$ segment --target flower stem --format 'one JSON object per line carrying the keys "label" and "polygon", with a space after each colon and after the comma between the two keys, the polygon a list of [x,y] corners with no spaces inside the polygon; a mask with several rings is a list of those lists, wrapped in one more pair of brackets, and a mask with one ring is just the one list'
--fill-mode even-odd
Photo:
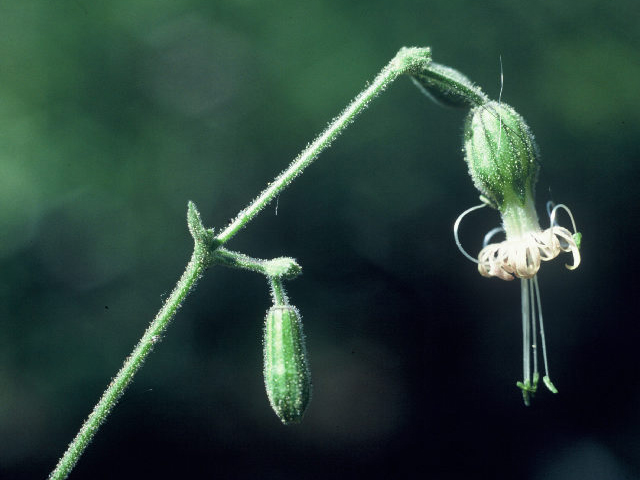
{"label": "flower stem", "polygon": [[212,263],[235,268],[247,270],[263,274],[268,277],[284,277],[288,279],[294,278],[301,273],[301,268],[294,259],[286,257],[279,257],[274,259],[268,260],[257,259],[244,254],[228,250],[223,247],[218,247],[212,255]]}
{"label": "flower stem", "polygon": [[216,240],[224,244],[249,222],[267,205],[325,149],[342,133],[361,111],[367,107],[370,101],[383,91],[400,75],[418,73],[428,68],[431,56],[429,48],[402,48],[383,70],[376,77],[371,84],[354,99],[329,125],[323,132],[296,157],[287,169],[274,179],[258,196],[249,206],[242,210],[232,222],[220,233],[216,236]]}
{"label": "flower stem", "polygon": [[270,277],[269,280],[271,289],[271,293],[274,306],[283,306],[288,305],[288,298],[285,292],[284,288],[282,284],[282,279],[278,277]]}

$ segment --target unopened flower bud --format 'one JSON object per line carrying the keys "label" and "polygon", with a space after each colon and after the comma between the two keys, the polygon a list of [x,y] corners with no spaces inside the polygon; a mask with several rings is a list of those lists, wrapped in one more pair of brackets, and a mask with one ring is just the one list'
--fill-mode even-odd
{"label": "unopened flower bud", "polygon": [[465,158],[468,164],[470,173],[476,187],[494,206],[503,211],[507,205],[515,203],[522,205],[532,199],[539,166],[537,160],[537,148],[529,128],[522,117],[514,109],[503,103],[492,101],[472,109],[465,124],[464,137]]}
{"label": "unopened flower bud", "polygon": [[426,69],[416,72],[412,75],[412,79],[415,85],[425,94],[434,101],[445,106],[461,108],[464,107],[472,107],[486,103],[488,99],[481,89],[475,85],[464,75],[455,69],[433,62],[431,62]]}
{"label": "unopened flower bud", "polygon": [[284,424],[296,423],[300,422],[309,402],[311,387],[311,379],[306,354],[306,350],[300,315],[295,307],[289,305],[271,306],[266,316],[264,334],[264,377],[267,394],[271,405],[276,414]]}

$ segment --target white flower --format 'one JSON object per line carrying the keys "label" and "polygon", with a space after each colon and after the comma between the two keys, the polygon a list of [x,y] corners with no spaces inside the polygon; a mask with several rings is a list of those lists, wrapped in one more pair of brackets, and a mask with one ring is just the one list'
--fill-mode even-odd
{"label": "white flower", "polygon": [[[526,279],[531,279],[537,274],[542,262],[554,259],[562,252],[570,252],[573,256],[573,264],[566,267],[571,270],[577,268],[581,260],[579,248],[573,234],[566,228],[555,225],[555,216],[558,209],[562,208],[570,215],[575,233],[575,225],[572,214],[566,206],[561,204],[553,208],[550,214],[550,227],[542,231],[539,227],[512,234],[507,233],[507,237],[504,241],[487,245],[481,250],[478,256],[478,269],[480,274],[486,277],[496,277],[509,281],[515,278]],[[505,232],[510,232],[505,226]]]}
{"label": "white flower", "polygon": [[[550,201],[547,206],[550,226],[543,231],[540,227],[530,196],[524,206],[517,203],[508,203],[500,210],[504,226],[493,229],[485,236],[484,247],[480,252],[477,260],[464,251],[458,237],[458,231],[461,220],[467,214],[486,205],[482,204],[468,209],[459,216],[454,225],[454,234],[457,245],[465,256],[478,264],[479,273],[486,277],[495,277],[509,281],[515,278],[521,279],[521,296],[523,339],[523,380],[516,384],[522,391],[525,404],[530,405],[530,396],[536,392],[539,379],[537,343],[538,335],[542,346],[544,369],[543,381],[550,391],[558,393],[549,377],[544,326],[537,274],[542,262],[554,259],[562,252],[571,253],[573,257],[573,265],[566,265],[568,269],[573,270],[579,266],[581,259],[579,251],[581,236],[576,230],[572,212],[564,205],[553,206]],[[559,209],[565,210],[571,221],[574,233],[556,223],[556,214]],[[489,243],[498,232],[504,232],[507,239],[498,243]]]}
{"label": "white flower", "polygon": [[[542,262],[551,260],[563,252],[571,252],[574,262],[568,269],[576,269],[580,262],[580,235],[576,230],[572,214],[565,205],[548,208],[550,227],[543,231],[540,227],[534,204],[534,191],[539,169],[538,151],[530,129],[522,117],[511,107],[500,102],[491,101],[472,108],[467,118],[464,133],[465,160],[476,188],[481,192],[483,204],[466,210],[454,223],[454,233],[457,245],[466,256],[477,264],[480,274],[486,277],[495,277],[505,280],[521,279],[522,326],[523,332],[523,380],[516,385],[522,390],[525,404],[529,405],[530,397],[536,390],[540,375],[538,369],[537,338],[541,341],[544,363],[544,383],[552,392],[557,393],[549,377],[542,312],[537,274]],[[465,252],[458,239],[458,228],[461,220],[467,213],[488,205],[501,212],[502,226],[492,230],[485,236],[484,248],[480,252],[477,259]],[[574,233],[556,223],[556,212],[562,208],[570,217]],[[498,243],[489,243],[497,232],[504,232],[506,239]]]}

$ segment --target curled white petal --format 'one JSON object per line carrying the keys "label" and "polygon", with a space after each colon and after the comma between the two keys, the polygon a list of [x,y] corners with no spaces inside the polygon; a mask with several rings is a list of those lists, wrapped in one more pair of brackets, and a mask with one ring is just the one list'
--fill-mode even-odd
{"label": "curled white petal", "polygon": [[553,226],[541,232],[532,232],[515,239],[508,239],[502,242],[489,245],[482,249],[478,257],[478,269],[480,274],[486,277],[497,277],[507,281],[515,278],[528,279],[532,278],[537,274],[542,261],[548,261],[555,258],[562,252],[573,253],[573,266],[566,265],[570,269],[576,269],[580,262],[580,253],[572,234],[565,227]]}
{"label": "curled white petal", "polygon": [[559,247],[561,251],[571,253],[573,257],[573,265],[564,264],[570,270],[576,269],[579,265],[581,261],[581,257],[580,252],[575,240],[574,236],[566,229],[562,227],[552,227],[553,233],[554,236],[558,237],[564,241],[564,246],[561,241]]}

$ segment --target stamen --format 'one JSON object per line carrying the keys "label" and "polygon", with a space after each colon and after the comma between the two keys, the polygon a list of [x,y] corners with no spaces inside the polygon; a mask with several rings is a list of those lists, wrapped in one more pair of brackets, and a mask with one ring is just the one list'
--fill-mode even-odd
{"label": "stamen", "polygon": [[541,301],[538,281],[537,276],[533,276],[533,283],[535,291],[535,295],[537,303],[538,314],[540,329],[540,337],[542,345],[544,366],[544,371],[543,382],[552,393],[558,393],[558,391],[551,381],[549,374],[548,362],[546,348],[546,342],[543,321],[543,316],[541,306]]}
{"label": "stamen", "polygon": [[521,386],[524,402],[526,406],[530,406],[531,371],[530,373],[530,322],[529,316],[530,312],[529,305],[529,283],[528,279],[523,279],[521,282],[521,296],[522,318],[523,340],[523,381]]}
{"label": "stamen", "polygon": [[534,387],[537,387],[537,381],[539,378],[538,363],[537,338],[536,312],[540,313],[538,308],[536,311],[536,303],[534,300],[534,293],[535,289],[532,285],[530,279],[528,279],[529,287],[531,315],[530,319],[531,323],[532,336],[532,341],[531,348],[533,357],[534,365],[533,373],[534,383]]}
{"label": "stamen", "polygon": [[486,204],[481,204],[470,208],[466,210],[461,214],[459,216],[456,220],[454,224],[454,236],[456,244],[462,254],[470,260],[475,263],[479,263],[478,260],[467,253],[462,246],[458,236],[458,232],[459,226],[463,218],[469,213],[475,210],[477,210],[486,206]]}

